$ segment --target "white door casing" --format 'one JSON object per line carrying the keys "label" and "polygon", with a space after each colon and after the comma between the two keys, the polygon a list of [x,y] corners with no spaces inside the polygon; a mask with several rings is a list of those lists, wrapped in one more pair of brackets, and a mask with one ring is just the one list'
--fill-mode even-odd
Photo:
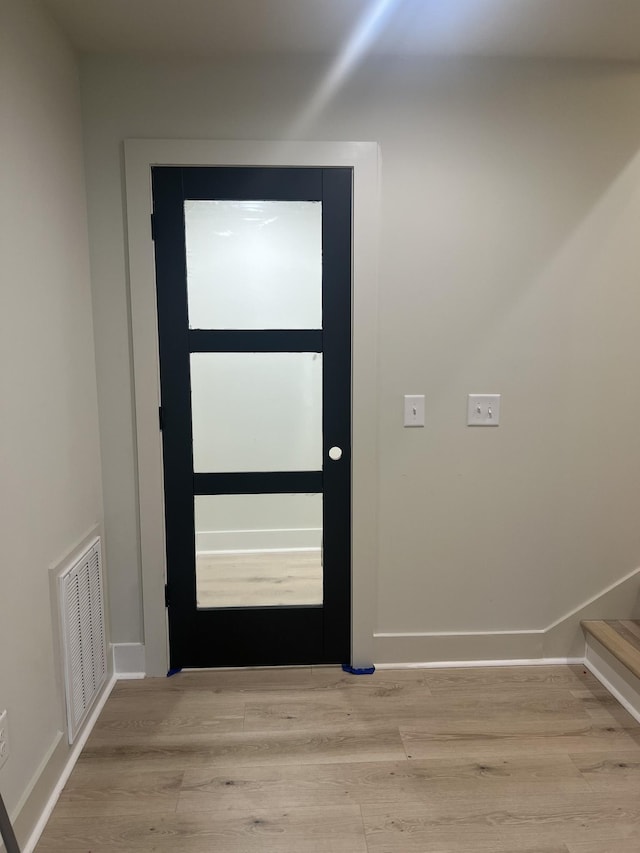
{"label": "white door casing", "polygon": [[378,461],[377,446],[377,294],[379,203],[379,150],[375,142],[275,142],[131,139],[124,143],[129,274],[134,366],[139,515],[146,675],[164,676],[168,668],[168,634],[163,585],[166,578],[161,437],[158,418],[159,396],[158,338],[153,245],[151,235],[151,165],[244,166],[344,166],[353,168],[352,419],[352,619],[351,664],[356,667],[371,666],[377,598]]}

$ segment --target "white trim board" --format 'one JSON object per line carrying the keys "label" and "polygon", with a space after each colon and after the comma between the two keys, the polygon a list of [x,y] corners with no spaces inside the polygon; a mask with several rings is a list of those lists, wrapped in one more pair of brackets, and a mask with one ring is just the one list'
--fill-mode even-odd
{"label": "white trim board", "polygon": [[120,643],[111,645],[111,650],[114,674],[119,679],[136,679],[145,677],[146,667],[145,648],[142,643]]}
{"label": "white trim board", "polygon": [[537,658],[535,659],[481,660],[445,661],[433,661],[410,663],[387,663],[375,664],[376,668],[381,670],[404,669],[436,669],[459,668],[486,668],[495,667],[575,665],[584,665],[584,658]]}
{"label": "white trim board", "polygon": [[377,542],[370,532],[378,529],[378,466],[370,464],[377,456],[377,383],[379,176],[379,149],[375,142],[280,142],[134,139],[124,141],[129,276],[133,348],[144,635],[148,675],[164,675],[168,667],[168,635],[164,601],[165,565],[162,452],[157,416],[159,401],[158,345],[153,244],[150,231],[152,165],[247,166],[344,166],[353,168],[352,405],[352,665],[367,666],[373,659],[373,634],[377,603]]}

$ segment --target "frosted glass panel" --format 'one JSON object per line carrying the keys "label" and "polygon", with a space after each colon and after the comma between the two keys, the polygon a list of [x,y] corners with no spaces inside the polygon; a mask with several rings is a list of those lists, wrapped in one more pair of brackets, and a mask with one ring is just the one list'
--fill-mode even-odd
{"label": "frosted glass panel", "polygon": [[317,353],[217,353],[192,353],[191,358],[191,374],[194,472],[216,472],[322,470],[322,355]]}
{"label": "frosted glass panel", "polygon": [[197,599],[198,608],[294,605],[320,605],[323,600],[322,563],[322,494],[263,494],[257,495],[209,495],[195,497],[196,563]]}
{"label": "frosted glass panel", "polygon": [[189,326],[195,329],[257,329],[322,328],[322,263],[321,202],[281,201],[186,200],[185,205]]}

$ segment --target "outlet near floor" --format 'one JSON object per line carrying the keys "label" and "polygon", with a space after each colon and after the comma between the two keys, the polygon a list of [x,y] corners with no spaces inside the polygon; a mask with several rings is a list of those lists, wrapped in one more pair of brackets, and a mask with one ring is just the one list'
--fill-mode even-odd
{"label": "outlet near floor", "polygon": [[8,732],[7,725],[7,712],[5,709],[0,715],[0,768],[5,763],[9,756]]}

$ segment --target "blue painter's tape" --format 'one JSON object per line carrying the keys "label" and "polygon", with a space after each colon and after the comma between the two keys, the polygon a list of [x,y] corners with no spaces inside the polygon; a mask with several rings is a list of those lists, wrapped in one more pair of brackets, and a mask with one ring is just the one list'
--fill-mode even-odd
{"label": "blue painter's tape", "polygon": [[167,673],[167,677],[170,677],[182,671],[182,668],[180,667],[181,668],[169,669]]}
{"label": "blue painter's tape", "polygon": [[375,671],[375,666],[368,667],[364,668],[357,668],[347,664],[343,664],[342,668],[344,672],[355,675],[372,675]]}

